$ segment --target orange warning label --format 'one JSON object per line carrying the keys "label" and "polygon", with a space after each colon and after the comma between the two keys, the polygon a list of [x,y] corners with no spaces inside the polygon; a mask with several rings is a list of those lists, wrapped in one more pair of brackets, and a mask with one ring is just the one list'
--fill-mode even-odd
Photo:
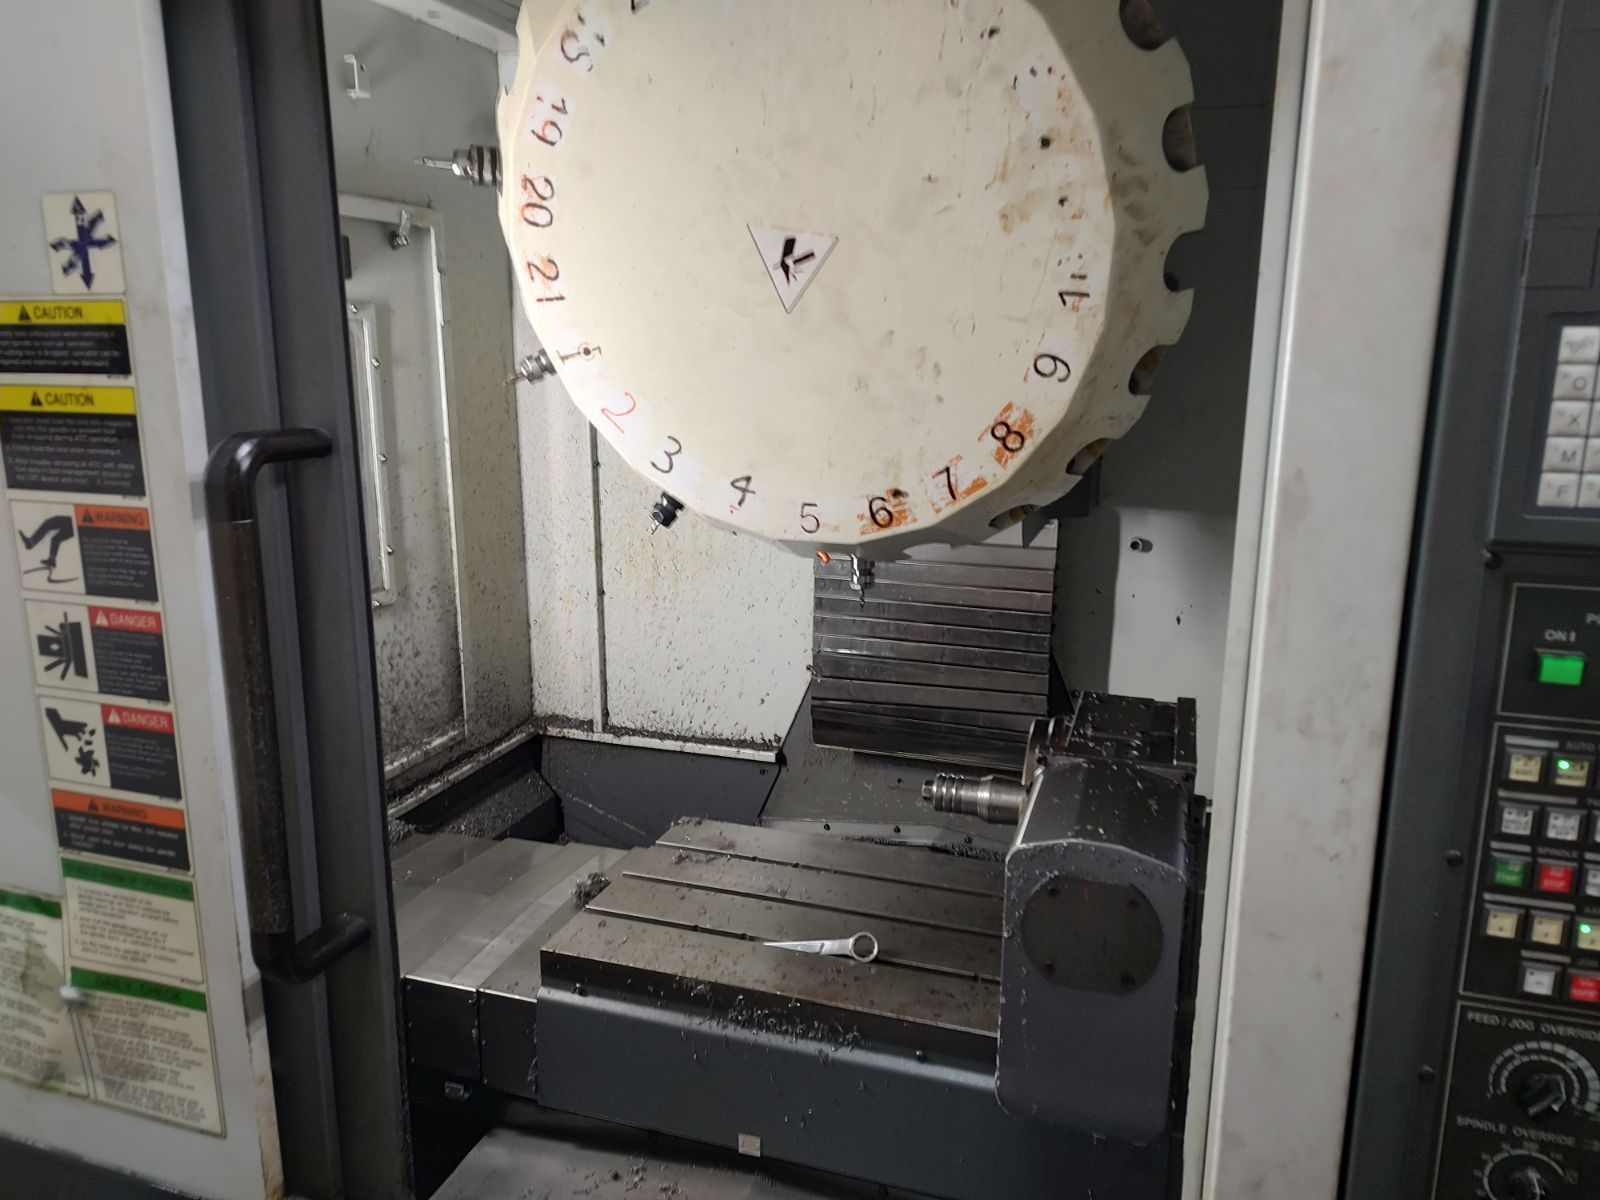
{"label": "orange warning label", "polygon": [[76,505],[75,516],[78,525],[109,527],[131,530],[148,531],[151,525],[148,510],[141,508],[113,507],[95,505]]}
{"label": "orange warning label", "polygon": [[59,811],[95,814],[106,818],[134,822],[163,828],[183,830],[185,823],[183,810],[174,807],[129,802],[117,799],[62,790],[52,790],[53,807]]}
{"label": "orange warning label", "polygon": [[184,813],[181,808],[123,800],[63,789],[51,789],[58,844],[63,851],[93,855],[187,874],[192,869]]}

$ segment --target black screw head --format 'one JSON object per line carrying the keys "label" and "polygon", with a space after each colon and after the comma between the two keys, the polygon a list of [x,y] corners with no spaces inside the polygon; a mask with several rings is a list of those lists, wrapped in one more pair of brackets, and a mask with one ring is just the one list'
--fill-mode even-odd
{"label": "black screw head", "polygon": [[1448,866],[1455,867],[1460,867],[1464,862],[1464,854],[1459,850],[1452,849],[1446,853],[1445,860]]}
{"label": "black screw head", "polygon": [[658,526],[664,529],[671,528],[676,522],[683,509],[682,503],[666,493],[662,494],[650,511],[651,520]]}

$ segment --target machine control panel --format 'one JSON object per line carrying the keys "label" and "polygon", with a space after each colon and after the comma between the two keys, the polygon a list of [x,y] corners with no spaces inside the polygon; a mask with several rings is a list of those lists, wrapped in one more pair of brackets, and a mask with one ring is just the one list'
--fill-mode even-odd
{"label": "machine control panel", "polygon": [[1538,413],[1544,420],[1537,443],[1539,468],[1529,476],[1537,482],[1533,508],[1543,516],[1559,512],[1565,515],[1600,517],[1600,386],[1600,315],[1590,314],[1556,319],[1551,324],[1551,338],[1554,344],[1549,371],[1548,403]]}
{"label": "machine control panel", "polygon": [[1510,584],[1482,789],[1468,935],[1460,967],[1444,1121],[1438,1144],[1433,1196],[1438,1200],[1576,1200],[1600,1193],[1600,722],[1600,588],[1528,581]]}
{"label": "machine control panel", "polygon": [[1591,666],[1600,650],[1600,589],[1522,583],[1513,586],[1499,686],[1500,719],[1493,726],[1474,894],[1476,909],[1462,973],[1464,995],[1503,998],[1600,1015],[1600,667]]}
{"label": "machine control panel", "polygon": [[1401,1200],[1600,1200],[1600,138],[1600,0],[1482,0],[1446,307],[1389,767],[1382,863],[1366,993],[1366,1021],[1343,1195]]}
{"label": "machine control panel", "polygon": [[1450,1066],[1448,1118],[1441,1143],[1436,1197],[1458,1200],[1573,1200],[1593,1196],[1600,1169],[1600,1026],[1530,1013],[1515,1013],[1469,1004],[1458,1009],[1454,1056]]}

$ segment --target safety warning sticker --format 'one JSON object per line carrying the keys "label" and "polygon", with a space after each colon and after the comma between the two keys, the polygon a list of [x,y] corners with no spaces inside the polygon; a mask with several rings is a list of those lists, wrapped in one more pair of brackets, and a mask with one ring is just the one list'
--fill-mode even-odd
{"label": "safety warning sticker", "polygon": [[84,995],[83,1019],[90,1077],[97,1100],[161,1120],[218,1134],[223,1133],[206,996],[203,991],[75,966],[70,971],[70,983]]}
{"label": "safety warning sticker", "polygon": [[149,512],[145,508],[16,500],[10,502],[14,539],[25,590],[122,599],[155,601],[158,594]]}
{"label": "safety warning sticker", "polygon": [[62,784],[96,785],[143,795],[180,799],[182,795],[175,726],[171,712],[63,699],[42,695],[38,699],[50,778]]}
{"label": "safety warning sticker", "polygon": [[52,273],[54,291],[60,294],[98,292],[115,294],[125,291],[120,235],[114,195],[110,190],[45,194],[41,201],[45,239],[54,269]]}
{"label": "safety warning sticker", "polygon": [[167,703],[171,699],[162,617],[156,609],[128,609],[31,600],[25,604],[36,682],[42,686]]}
{"label": "safety warning sticker", "polygon": [[56,840],[63,850],[141,863],[148,867],[163,867],[167,870],[189,870],[189,840],[184,829],[184,810],[170,806],[51,788],[50,802],[56,812]]}
{"label": "safety warning sticker", "polygon": [[3,458],[6,484],[13,491],[48,491],[143,497],[146,493],[134,388],[124,387],[82,387],[55,385],[0,386],[0,454]]}
{"label": "safety warning sticker", "polygon": [[157,803],[126,801],[101,795],[53,788],[52,799],[59,848],[65,851],[110,858],[186,873],[192,868],[182,808]]}
{"label": "safety warning sticker", "polygon": [[62,857],[61,866],[64,880],[69,958],[74,965],[82,963],[201,985],[204,980],[193,884],[188,880]]}
{"label": "safety warning sticker", "polygon": [[82,1096],[88,1094],[84,1068],[63,986],[67,983],[63,963],[62,907],[57,900],[0,889],[0,1073],[33,1086]]}
{"label": "safety warning sticker", "polygon": [[78,302],[54,300],[13,299],[0,301],[0,374],[30,374],[124,376],[132,374],[124,301],[118,300],[89,300]]}

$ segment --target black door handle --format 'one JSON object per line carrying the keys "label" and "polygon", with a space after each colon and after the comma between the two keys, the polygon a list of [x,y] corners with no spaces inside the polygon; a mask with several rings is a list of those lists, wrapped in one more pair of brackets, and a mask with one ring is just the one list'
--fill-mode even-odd
{"label": "black door handle", "polygon": [[256,482],[267,465],[327,456],[333,444],[327,434],[315,428],[235,434],[218,444],[210,456],[205,483],[228,712],[240,809],[247,908],[253,958],[264,977],[295,985],[313,979],[371,934],[363,918],[342,912],[302,939],[296,930],[261,544],[257,519]]}

